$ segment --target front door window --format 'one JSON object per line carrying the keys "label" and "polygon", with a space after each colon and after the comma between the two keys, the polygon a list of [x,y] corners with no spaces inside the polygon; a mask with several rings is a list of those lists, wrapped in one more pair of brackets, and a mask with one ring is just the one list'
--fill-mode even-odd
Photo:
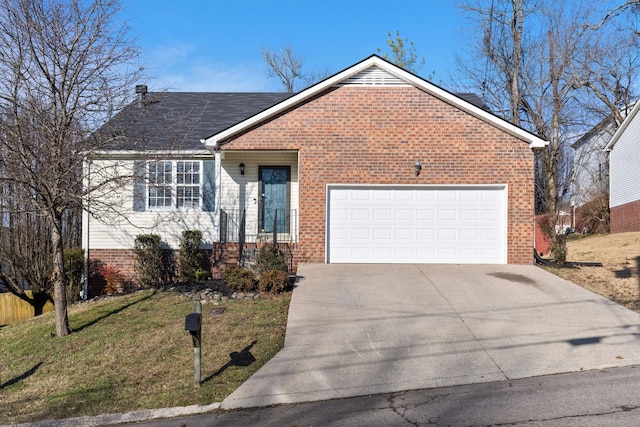
{"label": "front door window", "polygon": [[291,170],[290,166],[262,166],[259,168],[260,180],[261,201],[260,214],[260,222],[259,227],[261,232],[270,233],[275,231],[282,233],[288,232],[290,199],[290,180]]}

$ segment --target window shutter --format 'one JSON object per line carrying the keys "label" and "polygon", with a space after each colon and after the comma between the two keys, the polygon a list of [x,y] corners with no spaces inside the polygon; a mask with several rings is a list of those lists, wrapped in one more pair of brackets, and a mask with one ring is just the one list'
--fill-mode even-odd
{"label": "window shutter", "polygon": [[202,210],[210,212],[215,210],[215,161],[211,160],[204,160],[203,163],[203,174],[202,195],[203,201]]}
{"label": "window shutter", "polygon": [[140,160],[135,160],[134,162],[133,195],[133,211],[140,212],[145,211],[146,205],[146,166],[144,161]]}

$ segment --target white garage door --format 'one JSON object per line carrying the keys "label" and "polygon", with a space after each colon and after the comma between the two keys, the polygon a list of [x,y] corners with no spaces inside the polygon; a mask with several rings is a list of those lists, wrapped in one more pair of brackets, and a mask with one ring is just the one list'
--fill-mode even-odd
{"label": "white garage door", "polygon": [[334,263],[477,263],[506,264],[506,190],[505,186],[495,187],[452,186],[435,187],[335,186],[328,189],[327,262]]}

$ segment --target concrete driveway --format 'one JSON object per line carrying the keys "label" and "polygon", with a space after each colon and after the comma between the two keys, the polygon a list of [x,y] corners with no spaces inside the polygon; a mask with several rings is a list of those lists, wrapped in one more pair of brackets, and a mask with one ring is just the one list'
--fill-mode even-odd
{"label": "concrete driveway", "polygon": [[285,345],[279,353],[222,403],[222,407],[227,409],[330,399],[379,393],[495,381],[636,364],[640,364],[640,315],[534,266],[500,265],[378,265],[302,264],[297,273],[302,277],[292,295]]}

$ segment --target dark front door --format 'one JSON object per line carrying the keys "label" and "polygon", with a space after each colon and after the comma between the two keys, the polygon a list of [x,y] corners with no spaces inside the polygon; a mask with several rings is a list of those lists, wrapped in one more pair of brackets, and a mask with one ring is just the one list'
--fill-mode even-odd
{"label": "dark front door", "polygon": [[260,166],[259,173],[261,197],[260,198],[261,202],[259,224],[259,228],[261,232],[270,233],[274,231],[275,224],[276,231],[281,233],[288,232],[290,201],[290,178],[291,170],[290,166]]}

